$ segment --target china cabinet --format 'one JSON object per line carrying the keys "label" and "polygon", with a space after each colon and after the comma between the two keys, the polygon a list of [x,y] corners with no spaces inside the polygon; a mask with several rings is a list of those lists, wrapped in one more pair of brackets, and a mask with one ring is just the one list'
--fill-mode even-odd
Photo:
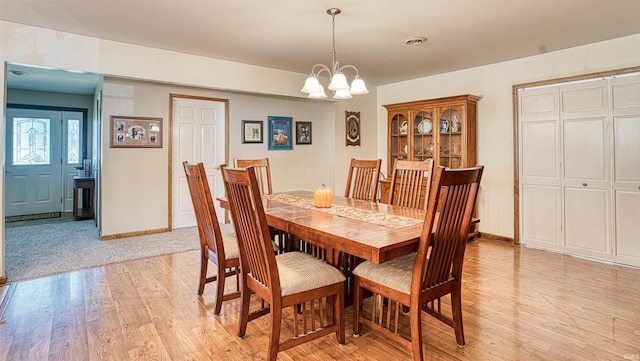
{"label": "china cabinet", "polygon": [[463,95],[451,97],[385,105],[388,112],[388,151],[387,174],[391,173],[395,159],[402,159],[423,161],[429,159],[434,159],[435,164],[453,168],[460,168],[474,166],[476,162],[476,105],[479,97],[471,95]]}
{"label": "china cabinet", "polygon": [[[388,143],[387,174],[392,174],[394,160],[405,160],[424,161],[430,159],[434,159],[434,165],[440,165],[451,168],[462,168],[476,165],[476,104],[480,98],[473,95],[462,95],[450,97],[385,105],[388,113]],[[388,194],[390,177],[381,181],[381,201],[388,201]]]}

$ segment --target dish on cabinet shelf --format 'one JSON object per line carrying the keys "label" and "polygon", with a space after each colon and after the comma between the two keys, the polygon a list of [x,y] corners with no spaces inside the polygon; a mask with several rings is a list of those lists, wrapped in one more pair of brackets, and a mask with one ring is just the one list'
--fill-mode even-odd
{"label": "dish on cabinet shelf", "polygon": [[418,129],[417,129],[419,134],[430,134],[432,130],[432,123],[430,119],[423,119],[418,125]]}
{"label": "dish on cabinet shelf", "polygon": [[407,123],[405,120],[401,125],[401,127],[399,129],[400,134],[407,134]]}
{"label": "dish on cabinet shelf", "polygon": [[440,122],[440,132],[442,133],[446,133],[449,129],[449,121],[445,119],[441,119]]}

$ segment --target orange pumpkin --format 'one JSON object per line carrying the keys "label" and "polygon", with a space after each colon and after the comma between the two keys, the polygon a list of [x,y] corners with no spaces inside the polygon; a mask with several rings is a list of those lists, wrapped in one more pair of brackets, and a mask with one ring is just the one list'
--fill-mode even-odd
{"label": "orange pumpkin", "polygon": [[333,192],[323,184],[322,187],[317,189],[314,194],[314,203],[316,207],[321,208],[330,208],[332,204],[333,200]]}

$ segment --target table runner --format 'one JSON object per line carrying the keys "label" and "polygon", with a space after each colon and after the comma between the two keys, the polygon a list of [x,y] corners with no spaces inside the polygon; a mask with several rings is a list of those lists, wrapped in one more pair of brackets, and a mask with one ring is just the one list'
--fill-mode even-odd
{"label": "table runner", "polygon": [[423,220],[414,218],[387,214],[375,211],[340,205],[333,205],[329,208],[319,208],[315,207],[313,199],[286,194],[271,194],[269,195],[263,195],[266,199],[304,208],[322,212],[351,219],[361,220],[378,225],[393,228],[402,228],[416,225],[422,223]]}

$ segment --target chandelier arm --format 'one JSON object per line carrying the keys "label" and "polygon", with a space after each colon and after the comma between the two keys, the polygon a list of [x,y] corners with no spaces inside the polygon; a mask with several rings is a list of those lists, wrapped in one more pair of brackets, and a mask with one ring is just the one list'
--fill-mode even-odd
{"label": "chandelier arm", "polygon": [[338,72],[342,73],[343,69],[347,68],[351,68],[355,70],[356,74],[357,77],[359,74],[358,70],[355,66],[347,64],[339,68]]}
{"label": "chandelier arm", "polygon": [[[331,77],[331,71],[326,65],[322,64],[315,64],[312,68],[312,74],[316,75],[316,78],[322,71],[326,71],[329,73],[329,77]],[[320,70],[316,72],[316,68],[318,68],[318,67],[322,68]]]}

